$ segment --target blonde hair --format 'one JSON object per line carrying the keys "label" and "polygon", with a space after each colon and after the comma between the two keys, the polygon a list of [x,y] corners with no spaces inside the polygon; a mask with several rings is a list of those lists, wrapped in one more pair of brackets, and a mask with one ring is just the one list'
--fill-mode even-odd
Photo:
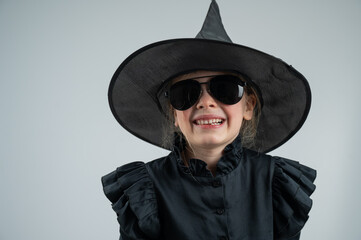
{"label": "blonde hair", "polygon": [[250,103],[249,102],[251,97],[255,98],[256,103],[253,109],[253,114],[251,119],[247,120],[243,119],[242,124],[239,135],[241,136],[242,142],[242,146],[246,148],[252,148],[256,145],[254,141],[257,133],[257,129],[260,117],[261,111],[261,104],[259,99],[254,89],[248,86],[245,86],[244,88],[246,95],[246,104],[252,104]]}

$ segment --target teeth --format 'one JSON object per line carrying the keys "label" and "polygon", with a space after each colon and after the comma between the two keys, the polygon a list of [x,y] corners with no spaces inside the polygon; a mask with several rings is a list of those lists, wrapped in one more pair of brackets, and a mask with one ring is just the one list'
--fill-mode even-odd
{"label": "teeth", "polygon": [[206,120],[198,120],[196,121],[197,125],[219,125],[223,122],[222,121],[221,119],[210,119]]}

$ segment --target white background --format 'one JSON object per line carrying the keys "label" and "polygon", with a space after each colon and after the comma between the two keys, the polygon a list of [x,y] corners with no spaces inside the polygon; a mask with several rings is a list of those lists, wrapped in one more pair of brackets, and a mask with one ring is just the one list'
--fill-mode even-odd
{"label": "white background", "polygon": [[[200,29],[209,6],[210,0],[141,0],[94,1],[66,0],[61,1],[49,0],[0,0],[0,225],[0,240],[11,240],[118,239],[118,224],[109,202],[103,194],[100,178],[120,165],[136,160],[149,161],[168,152],[137,139],[121,128],[113,117],[108,106],[107,95],[108,84],[118,65],[130,54],[141,47],[156,41],[175,38],[194,37]],[[308,79],[312,90],[312,105],[309,117],[302,129],[288,142],[271,153],[299,161],[318,170],[317,189],[313,197],[314,205],[302,234],[302,239],[354,240],[361,239],[361,190],[360,157],[356,157],[360,147],[361,9],[361,0],[320,1],[308,0],[296,1],[284,0],[262,1],[218,0],[225,27],[233,42],[252,47],[278,57],[291,64]]]}

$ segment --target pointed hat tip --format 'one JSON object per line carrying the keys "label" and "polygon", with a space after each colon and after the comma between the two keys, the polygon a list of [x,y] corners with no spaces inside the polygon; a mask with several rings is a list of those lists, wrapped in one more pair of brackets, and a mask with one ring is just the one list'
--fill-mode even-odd
{"label": "pointed hat tip", "polygon": [[232,43],[232,42],[225,30],[222,22],[218,5],[216,1],[217,0],[212,0],[206,17],[201,30],[200,31],[197,35],[196,38],[204,39],[208,39],[221,41],[228,42]]}

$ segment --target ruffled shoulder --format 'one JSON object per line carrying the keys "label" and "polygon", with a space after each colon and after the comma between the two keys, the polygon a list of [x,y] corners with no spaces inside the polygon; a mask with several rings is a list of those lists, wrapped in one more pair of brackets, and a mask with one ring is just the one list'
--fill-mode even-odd
{"label": "ruffled shoulder", "polygon": [[273,157],[275,165],[273,181],[272,185],[273,191],[274,228],[275,239],[289,239],[293,237],[292,239],[298,239],[299,234],[308,218],[308,214],[312,206],[312,201],[310,197],[315,190],[315,186],[313,183],[316,177],[316,171],[313,169],[298,163],[298,162],[283,158],[277,157]]}
{"label": "ruffled shoulder", "polygon": [[120,167],[114,171],[102,177],[103,190],[106,196],[112,203],[112,208],[117,214],[120,227],[120,232],[123,239],[156,239],[159,237],[160,227],[158,215],[158,208],[155,190],[145,165],[143,162],[133,162]]}

